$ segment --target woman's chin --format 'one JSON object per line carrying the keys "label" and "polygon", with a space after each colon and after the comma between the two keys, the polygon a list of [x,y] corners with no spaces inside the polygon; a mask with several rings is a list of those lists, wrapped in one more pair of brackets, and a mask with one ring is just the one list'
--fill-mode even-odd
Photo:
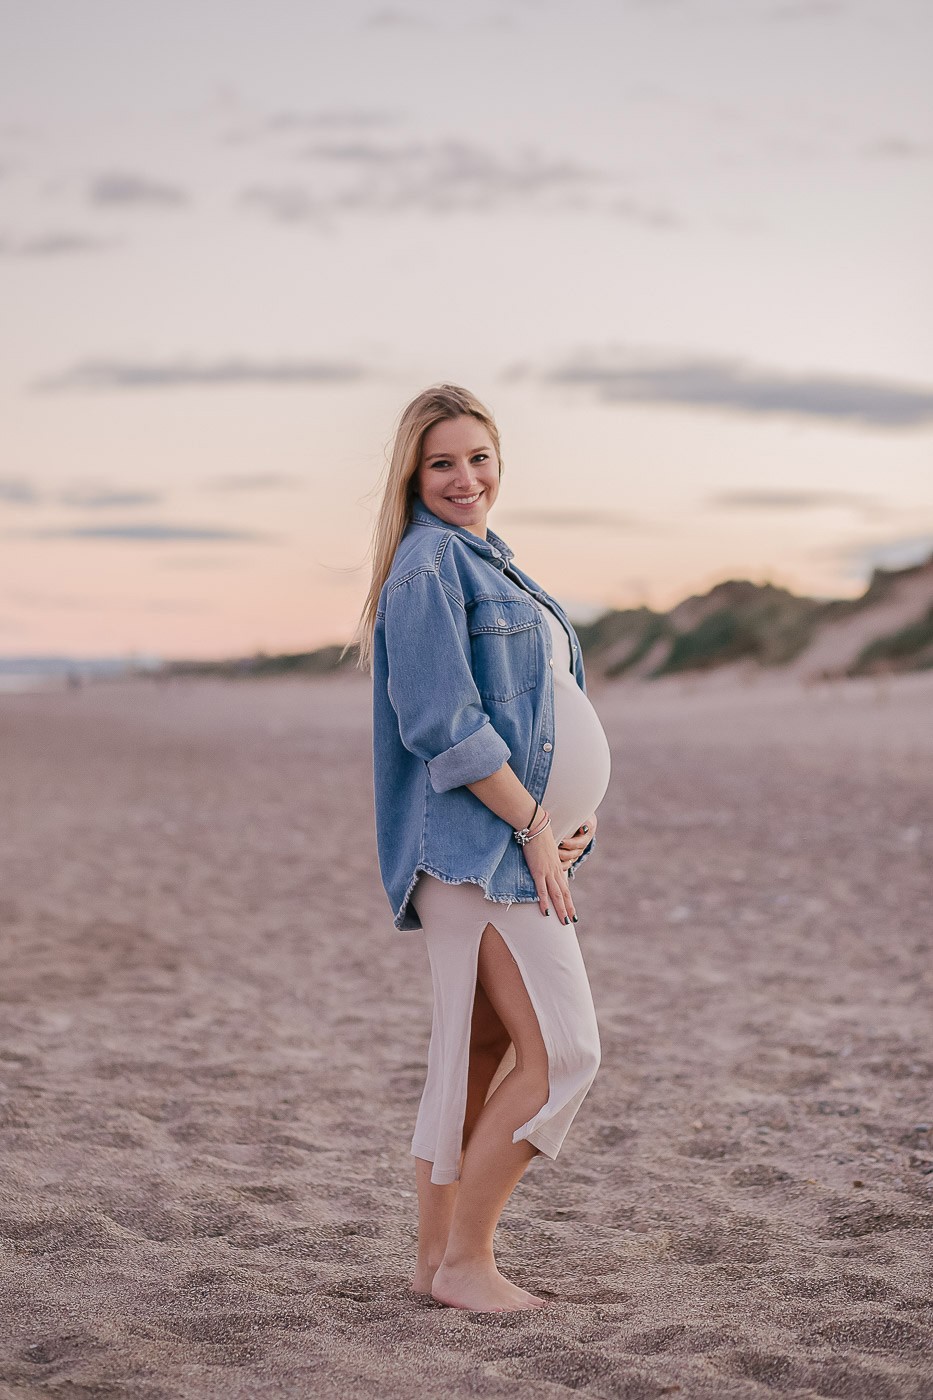
{"label": "woman's chin", "polygon": [[444,501],[441,508],[436,508],[435,512],[452,523],[467,525],[472,527],[485,525],[487,509],[484,495],[479,500],[468,507],[459,507],[448,500]]}

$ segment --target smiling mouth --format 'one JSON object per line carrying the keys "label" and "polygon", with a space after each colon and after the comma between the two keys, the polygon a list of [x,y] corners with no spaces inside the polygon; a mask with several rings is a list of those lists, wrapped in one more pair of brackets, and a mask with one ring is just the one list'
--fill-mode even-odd
{"label": "smiling mouth", "polygon": [[450,502],[463,506],[473,505],[482,496],[482,490],[471,496],[465,497],[451,497],[447,498]]}

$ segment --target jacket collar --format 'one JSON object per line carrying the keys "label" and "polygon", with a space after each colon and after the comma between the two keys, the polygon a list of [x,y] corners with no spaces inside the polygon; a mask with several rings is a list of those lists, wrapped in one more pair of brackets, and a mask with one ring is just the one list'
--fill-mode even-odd
{"label": "jacket collar", "polygon": [[468,529],[449,522],[442,519],[425,506],[420,496],[415,495],[412,500],[411,520],[413,524],[418,525],[439,527],[457,534],[477,553],[493,561],[501,561],[505,563],[512,559],[514,552],[501,537],[494,533],[487,524],[485,540]]}

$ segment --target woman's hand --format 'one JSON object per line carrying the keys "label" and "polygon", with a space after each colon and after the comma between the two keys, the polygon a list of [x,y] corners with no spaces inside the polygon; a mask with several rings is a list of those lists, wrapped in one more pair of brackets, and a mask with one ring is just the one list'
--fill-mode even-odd
{"label": "woman's hand", "polygon": [[[577,922],[567,876],[564,871],[561,855],[552,826],[548,824],[531,840],[521,847],[537,888],[541,913],[546,914],[552,904],[560,921],[564,924],[568,919]],[[539,820],[543,820],[543,814],[539,812]]]}
{"label": "woman's hand", "polygon": [[560,842],[558,849],[563,870],[567,870],[572,863],[576,860],[595,835],[597,824],[597,818],[594,813],[581,825],[573,835]]}

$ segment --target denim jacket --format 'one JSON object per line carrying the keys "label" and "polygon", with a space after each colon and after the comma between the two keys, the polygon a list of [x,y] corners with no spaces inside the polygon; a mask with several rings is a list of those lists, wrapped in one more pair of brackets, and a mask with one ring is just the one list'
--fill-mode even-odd
{"label": "denim jacket", "polygon": [[[382,881],[399,931],[423,928],[409,897],[422,870],[448,883],[480,883],[486,898],[497,903],[534,902],[538,897],[532,875],[509,822],[499,817],[465,786],[494,773],[507,761],[536,801],[544,794],[552,762],[554,723],[554,686],[551,631],[528,591],[551,607],[567,631],[576,681],[585,690],[584,667],[577,633],[560,605],[513,562],[513,550],[487,526],[486,539],[438,517],[415,496],[411,516],[378,601],[373,642],[373,762],[377,847]],[[570,877],[594,848],[594,836],[568,870]]]}

